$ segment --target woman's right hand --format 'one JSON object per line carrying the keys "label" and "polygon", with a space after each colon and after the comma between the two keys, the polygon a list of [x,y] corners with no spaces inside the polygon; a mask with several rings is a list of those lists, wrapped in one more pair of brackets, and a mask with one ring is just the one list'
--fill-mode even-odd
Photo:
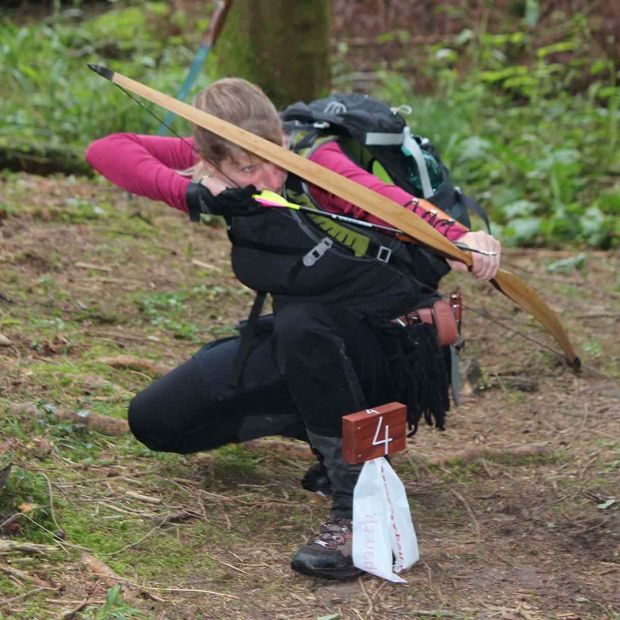
{"label": "woman's right hand", "polygon": [[[228,188],[225,183],[215,177],[204,177],[198,182],[190,182],[186,191],[186,204],[190,214],[197,213],[207,213],[225,216],[248,215],[264,211],[265,207],[252,198],[258,192],[253,185],[241,188]],[[198,217],[192,214],[193,219]]]}

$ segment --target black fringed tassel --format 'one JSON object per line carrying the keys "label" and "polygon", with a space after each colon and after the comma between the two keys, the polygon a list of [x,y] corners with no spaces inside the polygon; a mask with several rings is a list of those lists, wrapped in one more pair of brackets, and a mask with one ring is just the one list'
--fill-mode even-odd
{"label": "black fringed tassel", "polygon": [[380,326],[386,338],[394,388],[398,400],[407,404],[408,422],[411,437],[416,432],[422,416],[428,425],[444,430],[446,414],[450,406],[449,392],[450,380],[449,358],[438,344],[435,327],[421,323],[404,327],[393,324]]}

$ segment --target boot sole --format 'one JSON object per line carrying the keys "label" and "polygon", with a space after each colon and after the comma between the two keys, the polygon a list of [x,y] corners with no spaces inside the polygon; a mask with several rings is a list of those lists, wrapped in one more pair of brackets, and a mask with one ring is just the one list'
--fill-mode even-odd
{"label": "boot sole", "polygon": [[354,566],[345,568],[327,569],[318,569],[303,563],[291,562],[291,569],[296,572],[309,576],[331,580],[347,580],[356,578],[365,573],[364,571]]}

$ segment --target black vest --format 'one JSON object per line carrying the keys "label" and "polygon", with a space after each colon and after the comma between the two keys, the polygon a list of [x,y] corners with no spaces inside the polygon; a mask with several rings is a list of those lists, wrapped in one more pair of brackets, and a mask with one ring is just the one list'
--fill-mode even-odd
{"label": "black vest", "polygon": [[[232,246],[232,267],[237,278],[247,287],[272,294],[275,309],[293,301],[308,301],[342,307],[389,320],[419,307],[430,305],[437,296],[435,290],[441,277],[448,271],[447,264],[415,244],[405,244],[389,234],[334,221],[327,217],[285,208],[268,208],[257,213],[227,218]],[[287,185],[299,183],[290,173]]]}

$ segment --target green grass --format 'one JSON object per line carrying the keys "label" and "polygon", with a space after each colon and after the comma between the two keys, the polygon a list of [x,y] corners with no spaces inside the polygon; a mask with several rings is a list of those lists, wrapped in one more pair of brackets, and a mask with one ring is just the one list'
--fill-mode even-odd
{"label": "green grass", "polygon": [[105,603],[100,607],[89,605],[83,612],[79,613],[77,617],[81,620],[116,620],[143,619],[155,617],[130,605],[123,600],[120,586],[116,585],[107,591]]}
{"label": "green grass", "polygon": [[261,457],[255,453],[250,451],[241,444],[232,444],[218,449],[213,452],[213,458],[209,465],[205,482],[210,485],[216,482],[225,486],[234,485],[239,482],[248,483],[257,483],[263,480],[260,470],[259,465]]}
{"label": "green grass", "polygon": [[207,16],[183,32],[189,33],[186,38],[172,33],[185,18],[181,11],[174,11],[165,3],[152,2],[136,6],[112,8],[98,16],[57,14],[47,19],[21,26],[5,18],[0,23],[1,47],[7,69],[0,82],[3,92],[13,92],[13,97],[3,98],[2,107],[4,123],[0,128],[0,136],[17,134],[20,138],[46,140],[52,145],[67,143],[82,146],[85,135],[95,137],[123,129],[140,128],[148,132],[157,123],[126,97],[87,68],[87,62],[109,63],[115,68],[146,80],[158,88],[174,91],[181,82],[200,34],[205,26]]}

